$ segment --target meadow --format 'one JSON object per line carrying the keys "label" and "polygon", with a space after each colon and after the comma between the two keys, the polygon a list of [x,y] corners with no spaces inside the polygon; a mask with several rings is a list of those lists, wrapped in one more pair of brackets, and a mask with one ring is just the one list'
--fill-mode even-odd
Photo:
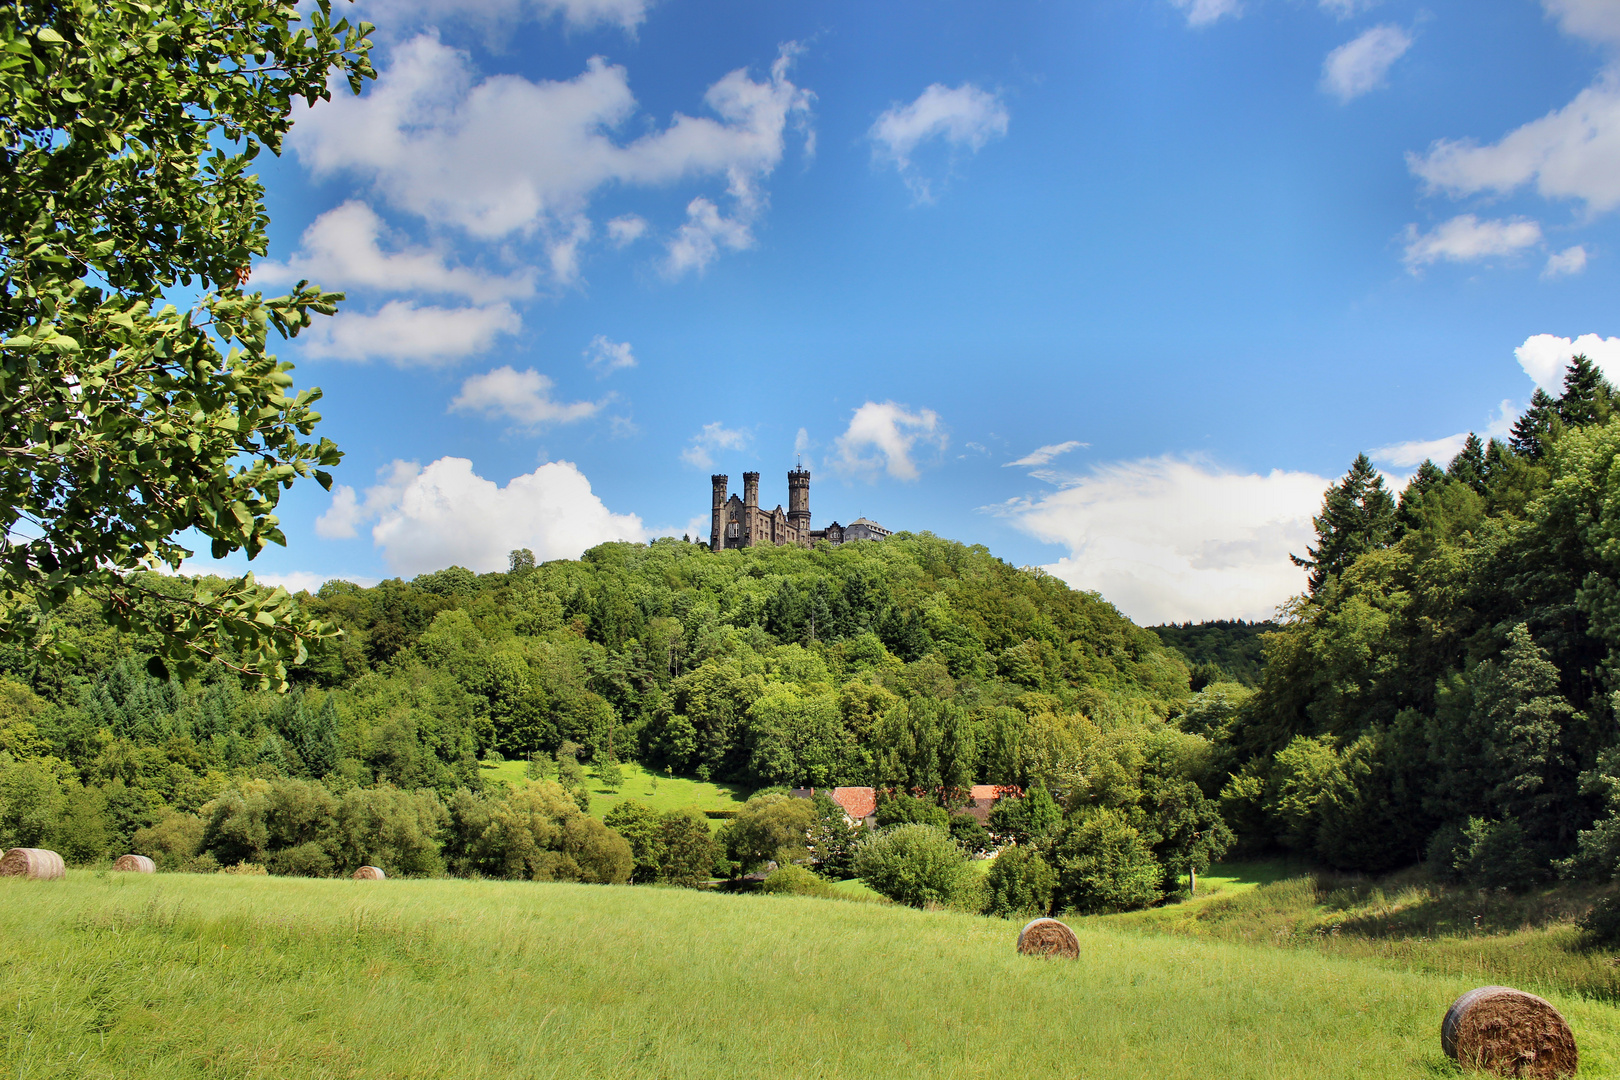
{"label": "meadow", "polygon": [[[600,820],[615,806],[628,799],[640,800],[660,812],[690,808],[702,811],[735,811],[744,804],[752,789],[734,784],[710,782],[648,768],[634,762],[625,762],[621,764],[623,783],[616,791],[605,787],[593,772],[587,772],[586,782],[590,797],[590,814]],[[482,761],[481,772],[486,781],[500,781],[516,786],[526,782],[528,761],[508,760],[499,762]],[[544,778],[555,779],[555,766],[551,765]],[[717,829],[723,819],[710,818],[711,829]]]}
{"label": "meadow", "polygon": [[[22,1080],[51,1077],[883,1077],[1416,1077],[1454,1074],[1439,1050],[1438,1024],[1447,1005],[1474,982],[1304,951],[1156,934],[1075,919],[1084,954],[1079,963],[1018,957],[1015,923],[951,913],[806,898],[715,894],[684,890],[455,880],[364,882],[220,875],[121,875],[79,870],[57,883],[0,880],[0,931],[9,949],[0,977],[7,1075]],[[1584,1076],[1620,1076],[1620,1012],[1579,995],[1550,993],[1581,1041]]]}

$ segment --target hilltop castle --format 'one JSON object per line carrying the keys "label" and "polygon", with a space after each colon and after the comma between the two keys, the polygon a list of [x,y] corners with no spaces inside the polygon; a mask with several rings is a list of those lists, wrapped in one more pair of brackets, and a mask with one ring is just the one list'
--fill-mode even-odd
{"label": "hilltop castle", "polygon": [[769,544],[808,547],[819,541],[837,544],[863,539],[879,540],[891,534],[889,530],[863,517],[845,527],[835,522],[821,530],[812,530],[809,503],[810,473],[801,467],[788,472],[789,502],[787,512],[779,505],[772,511],[764,511],[759,504],[759,472],[743,473],[744,489],[742,498],[728,493],[728,476],[721,474],[712,475],[712,508],[711,549],[740,548]]}

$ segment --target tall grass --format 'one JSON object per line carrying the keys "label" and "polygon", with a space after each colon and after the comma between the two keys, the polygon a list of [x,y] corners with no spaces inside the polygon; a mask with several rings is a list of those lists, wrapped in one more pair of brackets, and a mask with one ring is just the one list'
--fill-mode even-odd
{"label": "tall grass", "polygon": [[[1472,984],[1303,952],[1126,932],[1079,923],[1083,957],[1077,964],[1016,956],[1017,924],[951,913],[791,897],[733,896],[658,889],[447,880],[378,882],[170,875],[98,875],[78,870],[57,884],[0,880],[0,995],[6,1075],[21,1080],[49,1077],[866,1077],[1393,1077],[1450,1074],[1438,1046],[1438,1023],[1448,1003]],[[1620,1065],[1620,1014],[1606,1005],[1554,995],[1581,1040],[1584,1076],[1615,1075]]]}

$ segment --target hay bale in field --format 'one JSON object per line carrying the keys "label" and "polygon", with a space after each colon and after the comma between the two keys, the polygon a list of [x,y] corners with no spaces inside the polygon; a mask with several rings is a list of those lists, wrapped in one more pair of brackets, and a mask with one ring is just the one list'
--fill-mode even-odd
{"label": "hay bale in field", "polygon": [[1537,996],[1503,986],[1485,986],[1466,993],[1452,1004],[1442,1023],[1442,1047],[1445,1053],[1464,1067],[1482,1069],[1503,1077],[1552,1078],[1574,1075],[1578,1066],[1578,1053],[1574,1037],[1565,1020],[1551,1004]]}
{"label": "hay bale in field", "polygon": [[128,854],[118,857],[112,870],[122,872],[149,873],[155,873],[155,863],[150,857],[134,854]]}
{"label": "hay bale in field", "polygon": [[1079,955],[1079,945],[1075,933],[1065,924],[1052,918],[1037,918],[1024,926],[1019,935],[1017,945],[1018,952],[1025,955],[1058,956],[1070,959],[1077,959]]}
{"label": "hay bale in field", "polygon": [[64,861],[58,853],[46,849],[12,848],[0,858],[0,876],[17,876],[40,880],[49,880],[63,877],[65,873]]}
{"label": "hay bale in field", "polygon": [[358,869],[351,877],[355,880],[386,880],[386,873],[381,869],[374,866],[366,865]]}

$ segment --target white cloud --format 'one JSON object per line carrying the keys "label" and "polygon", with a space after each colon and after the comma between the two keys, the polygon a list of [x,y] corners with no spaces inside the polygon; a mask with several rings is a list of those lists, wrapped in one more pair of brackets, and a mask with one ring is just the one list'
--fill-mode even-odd
{"label": "white cloud", "polygon": [[1546,334],[1528,336],[1524,344],[1515,349],[1515,355],[1525,373],[1543,390],[1556,397],[1561,393],[1564,373],[1574,355],[1583,354],[1597,366],[1611,383],[1620,385],[1620,337],[1603,338],[1597,334],[1586,334],[1573,339]]}
{"label": "white cloud", "polygon": [[704,425],[700,432],[692,437],[690,444],[679,454],[682,460],[695,467],[702,469],[710,469],[714,466],[713,450],[736,450],[745,447],[751,439],[751,433],[744,429],[728,429],[719,421]]}
{"label": "white cloud", "polygon": [[[1371,459],[1398,468],[1414,468],[1427,459],[1444,466],[1462,450],[1470,432],[1460,432],[1439,439],[1406,441],[1378,448],[1370,452]],[[1484,439],[1506,439],[1510,433],[1519,412],[1511,400],[1503,399],[1481,434]]]}
{"label": "white cloud", "polygon": [[398,366],[447,366],[488,349],[499,335],[515,333],[521,326],[521,319],[508,303],[499,303],[482,307],[446,308],[395,299],[371,315],[345,309],[331,319],[318,321],[299,335],[305,356],[360,361],[384,359]]}
{"label": "white cloud", "polygon": [[611,219],[607,224],[607,231],[610,241],[618,248],[623,248],[643,236],[649,227],[645,218],[635,214],[625,214]]}
{"label": "white cloud", "polygon": [[614,343],[604,335],[595,335],[584,353],[588,366],[600,370],[603,375],[620,369],[636,367],[637,363],[629,342]]}
{"label": "white cloud", "polygon": [[1324,10],[1343,20],[1376,6],[1381,0],[1320,0],[1319,6]]}
{"label": "white cloud", "polygon": [[1370,28],[1351,41],[1332,50],[1324,61],[1321,84],[1323,89],[1335,95],[1342,103],[1383,86],[1389,68],[1412,46],[1413,38],[1399,26],[1387,24]]}
{"label": "white cloud", "polygon": [[1542,0],[1544,8],[1559,21],[1560,26],[1566,33],[1598,43],[1620,43],[1620,5],[1611,0]]}
{"label": "white cloud", "polygon": [[919,450],[943,451],[947,441],[944,429],[937,414],[928,408],[913,412],[894,402],[877,403],[869,401],[855,410],[847,430],[835,440],[840,457],[832,464],[843,472],[874,474],[881,470],[897,480],[916,480],[920,474],[913,455]]}
{"label": "white cloud", "polygon": [[894,165],[905,178],[915,197],[924,202],[931,197],[929,182],[912,174],[912,157],[920,145],[937,139],[944,142],[952,153],[977,152],[992,138],[1005,136],[1009,123],[1009,113],[997,94],[989,93],[969,82],[952,89],[936,82],[930,85],[911,103],[892,107],[880,115],[868,132],[876,157]]}
{"label": "white cloud", "polygon": [[365,500],[361,501],[353,488],[347,485],[336,485],[332,492],[332,505],[315,520],[315,531],[318,536],[328,539],[347,539],[356,537],[359,526],[378,517],[384,509],[394,504],[420,471],[418,463],[397,460],[377,470],[378,483],[368,488]]}
{"label": "white cloud", "polygon": [[1071,440],[1061,443],[1042,446],[1019,459],[1005,463],[1003,467],[1034,467],[1047,465],[1057,457],[1076,449],[1088,447],[1089,443]]}
{"label": "white cloud", "polygon": [[1170,0],[1175,7],[1185,12],[1188,25],[1196,27],[1210,24],[1226,16],[1236,17],[1241,14],[1242,8],[1239,0]]}
{"label": "white cloud", "polygon": [[1589,256],[1583,245],[1577,245],[1549,255],[1542,277],[1549,278],[1579,274],[1584,271]]}
{"label": "white cloud", "polygon": [[1033,501],[1017,500],[994,509],[1040,540],[1064,545],[1070,554],[1045,569],[1077,588],[1097,591],[1140,624],[1218,618],[1263,618],[1306,585],[1302,572],[1289,562],[1289,553],[1303,553],[1315,539],[1311,518],[1319,511],[1329,480],[1306,473],[1275,470],[1265,475],[1230,473],[1201,461],[1164,457],[1100,466],[1073,485]]}
{"label": "white cloud", "polygon": [[611,513],[592,491],[589,481],[571,462],[553,462],[511,480],[504,488],[477,475],[468,459],[444,456],[423,468],[415,463],[397,461],[385,471],[383,482],[369,490],[353,525],[373,519],[372,537],[392,571],[407,577],[457,564],[482,573],[506,568],[510,550],[527,547],[541,560],[578,557],[586,548],[611,540],[645,541],[648,533],[637,515]]}
{"label": "white cloud", "polygon": [[534,292],[532,269],[508,276],[486,274],[463,267],[449,267],[443,252],[422,248],[407,248],[385,253],[379,241],[387,229],[382,220],[364,201],[349,201],[319,216],[303,233],[300,251],[285,262],[265,260],[253,267],[252,284],[284,284],[307,278],[333,290],[360,287],[395,292],[424,292],[457,295],[476,303],[526,297]]}
{"label": "white cloud", "polygon": [[1546,197],[1582,199],[1592,211],[1605,211],[1620,206],[1620,86],[1612,75],[1580,92],[1570,104],[1518,128],[1494,144],[1482,146],[1470,139],[1436,141],[1425,155],[1407,154],[1409,168],[1431,189],[1459,196],[1483,192],[1506,193],[1533,182],[1538,192]]}
{"label": "white cloud", "polygon": [[[546,247],[555,278],[567,282],[577,276],[580,247],[592,233],[587,211],[593,195],[604,186],[659,186],[691,179],[723,178],[743,229],[766,202],[760,185],[780,164],[790,126],[807,132],[812,95],[787,78],[794,46],[786,46],[765,80],[756,81],[739,68],[710,85],[703,99],[713,118],[675,114],[669,125],[625,142],[614,138],[638,112],[625,69],[594,56],[580,75],[565,81],[531,81],[511,74],[481,77],[467,56],[425,33],[396,48],[393,61],[362,98],[341,94],[300,116],[291,139],[298,156],[318,178],[349,172],[369,179],[383,198],[408,211],[486,239],[538,235]],[[628,242],[638,230],[623,215],[612,242]]]}
{"label": "white cloud", "polygon": [[489,417],[504,416],[529,427],[576,422],[595,416],[606,403],[584,401],[564,404],[553,399],[554,381],[547,376],[532,369],[518,371],[508,365],[465,379],[459,395],[448,406],[451,411],[482,413]]}
{"label": "white cloud", "polygon": [[602,25],[615,25],[632,34],[644,20],[651,0],[365,0],[362,6],[368,17],[382,26],[394,26],[411,19],[428,22],[459,20],[490,26],[528,20],[545,21],[559,16],[571,27],[581,29]]}
{"label": "white cloud", "polygon": [[747,249],[754,244],[750,225],[753,217],[752,207],[745,205],[739,214],[729,218],[722,214],[714,203],[703,197],[697,197],[687,206],[687,220],[679,229],[668,245],[665,272],[670,278],[677,278],[689,271],[702,271],[717,257],[722,247],[735,251]]}
{"label": "white cloud", "polygon": [[1475,214],[1463,214],[1443,223],[1428,233],[1419,233],[1415,225],[1409,225],[1405,233],[1406,245],[1403,260],[1412,272],[1438,260],[1461,262],[1515,253],[1541,243],[1542,235],[1538,222],[1520,218],[1509,220],[1480,220]]}

